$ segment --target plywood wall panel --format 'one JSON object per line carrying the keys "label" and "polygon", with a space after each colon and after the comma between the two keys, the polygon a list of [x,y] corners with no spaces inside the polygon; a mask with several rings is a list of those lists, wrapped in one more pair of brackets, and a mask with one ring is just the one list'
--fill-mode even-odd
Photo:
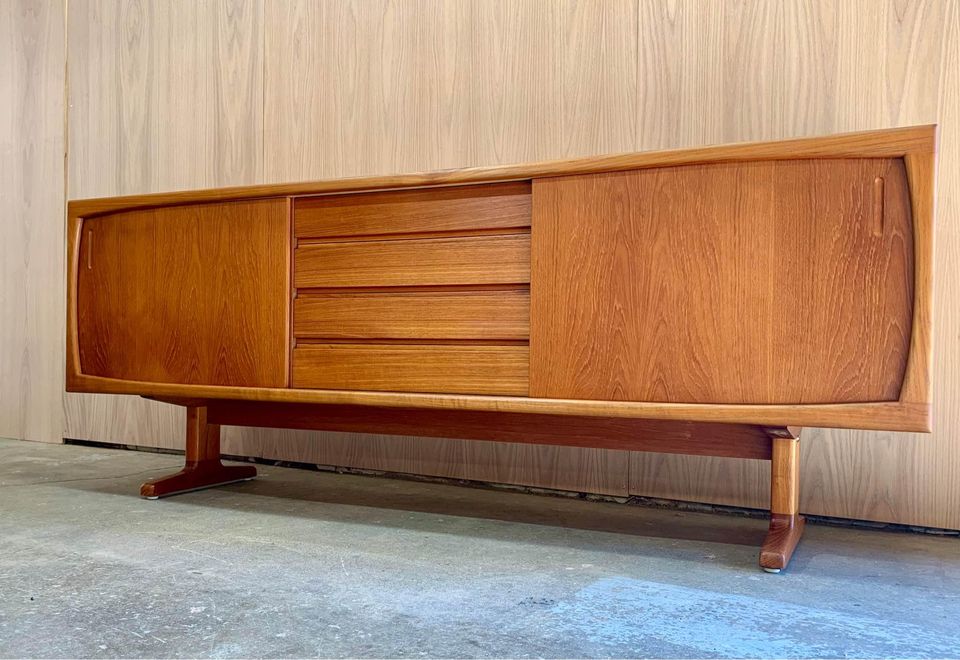
{"label": "plywood wall panel", "polygon": [[456,102],[465,106],[466,120],[454,127],[452,137],[464,152],[463,160],[474,164],[523,162],[555,158],[559,152],[561,137],[561,44],[557,37],[563,5],[552,0],[527,0],[520,2],[463,2],[456,4],[462,13],[467,48],[461,49],[458,65],[464,80],[469,81],[468,92]]}
{"label": "plywood wall panel", "polygon": [[43,0],[6,0],[0,3],[0,204],[0,394],[0,437],[22,438],[36,441],[59,442],[63,428],[62,398],[65,318],[62,302],[64,294],[63,246],[64,236],[63,160],[64,148],[64,6],[60,3]]}
{"label": "plywood wall panel", "polygon": [[[725,103],[721,91],[721,67],[724,59],[717,56],[723,42],[724,21],[720,19],[725,5],[717,2],[676,2],[672,0],[653,0],[638,3],[637,58],[637,85],[638,103],[635,115],[637,129],[638,149],[649,150],[720,143],[722,131],[722,114],[717,111]],[[664,121],[664,117],[672,117],[672,121]]]}
{"label": "plywood wall panel", "polygon": [[609,0],[602,2],[583,1],[561,3],[559,27],[561,74],[560,85],[562,114],[561,122],[563,157],[631,151],[637,149],[637,54],[638,6],[636,0]]}
{"label": "plywood wall panel", "polygon": [[158,123],[153,131],[158,178],[167,190],[228,185],[260,181],[262,174],[262,68],[262,3],[256,0],[235,2],[180,2],[165,10],[162,3],[149,3],[161,14],[154,16],[153,66],[157,111],[153,120]]}
{"label": "plywood wall panel", "polygon": [[[936,250],[934,434],[930,436],[823,430],[805,430],[802,443],[803,510],[814,513],[960,528],[960,449],[952,439],[960,425],[960,317],[950,303],[960,295],[960,239],[954,218],[960,210],[960,4],[955,0],[900,1],[888,0],[803,0],[732,2],[724,0],[504,0],[389,0],[209,2],[93,0],[69,4],[70,97],[69,184],[71,198],[262,181],[274,182],[527,161],[577,155],[779,138],[932,122],[941,123]],[[580,490],[762,506],[769,486],[764,462],[534,447],[478,442],[230,428],[224,433],[227,451],[274,458]],[[175,446],[181,442],[183,420],[175,408],[121,397],[70,395],[67,399],[67,433],[92,439]]]}
{"label": "plywood wall panel", "polygon": [[514,2],[483,2],[452,0],[401,2],[350,0],[333,3],[292,2],[267,4],[265,120],[268,145],[264,160],[269,181],[377,174],[550,158],[558,153],[560,101],[556,3],[545,0]]}

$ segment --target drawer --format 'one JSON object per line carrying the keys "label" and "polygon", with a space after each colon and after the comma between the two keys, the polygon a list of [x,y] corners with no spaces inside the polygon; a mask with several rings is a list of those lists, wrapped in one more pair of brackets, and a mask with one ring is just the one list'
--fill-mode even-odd
{"label": "drawer", "polygon": [[294,302],[294,333],[295,337],[386,339],[503,339],[526,340],[529,335],[529,289],[517,289],[449,292],[434,291],[380,292],[329,292],[299,295]]}
{"label": "drawer", "polygon": [[377,287],[431,285],[498,284],[520,284],[530,282],[530,233],[502,235],[447,238],[334,242],[300,244],[295,251],[295,286],[299,288],[320,287]]}
{"label": "drawer", "polygon": [[299,388],[361,390],[436,393],[487,394],[526,396],[528,391],[529,348],[525,345],[494,346],[478,345],[429,345],[324,343],[299,345],[293,350],[292,387]]}
{"label": "drawer", "polygon": [[294,202],[294,231],[297,238],[310,238],[440,232],[529,227],[531,214],[531,183],[527,181],[509,183],[379,192],[297,198]]}

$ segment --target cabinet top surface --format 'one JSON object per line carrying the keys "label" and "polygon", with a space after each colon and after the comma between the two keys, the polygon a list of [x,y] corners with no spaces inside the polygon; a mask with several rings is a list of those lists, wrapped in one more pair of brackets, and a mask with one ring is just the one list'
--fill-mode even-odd
{"label": "cabinet top surface", "polygon": [[261,198],[265,197],[349,192],[393,188],[410,188],[472,183],[484,183],[555,176],[585,174],[657,167],[711,163],[814,158],[879,157],[899,157],[912,153],[928,153],[935,149],[936,125],[918,126],[763,142],[751,142],[693,148],[596,156],[519,164],[486,166],[418,173],[346,178],[312,182],[269,184],[77,200],[69,201],[68,214],[74,217],[85,217],[124,210],[184,204]]}

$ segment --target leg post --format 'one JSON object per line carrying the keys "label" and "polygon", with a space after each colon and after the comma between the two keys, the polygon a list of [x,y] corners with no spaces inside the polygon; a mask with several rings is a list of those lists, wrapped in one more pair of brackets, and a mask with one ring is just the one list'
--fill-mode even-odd
{"label": "leg post", "polygon": [[220,425],[207,424],[207,410],[205,406],[187,406],[186,448],[185,465],[181,472],[149,481],[143,484],[140,491],[142,497],[153,499],[190,491],[203,489],[235,482],[249,480],[256,476],[256,468],[252,466],[223,466],[220,457]]}
{"label": "leg post", "polygon": [[802,534],[805,522],[803,517],[799,515],[799,441],[797,437],[783,437],[789,435],[797,436],[790,429],[778,435],[772,435],[771,482],[771,515],[768,533],[762,547],[759,562],[764,571],[778,573],[787,566]]}

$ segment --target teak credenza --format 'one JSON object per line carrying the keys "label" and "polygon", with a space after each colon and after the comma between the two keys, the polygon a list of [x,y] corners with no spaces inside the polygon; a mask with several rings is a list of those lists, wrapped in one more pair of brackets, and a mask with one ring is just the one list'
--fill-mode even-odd
{"label": "teak credenza", "polygon": [[254,466],[222,466],[218,431],[223,424],[431,436],[764,459],[771,460],[771,521],[759,564],[774,572],[786,566],[804,528],[798,509],[798,439],[801,426],[930,431],[931,272],[935,126],[925,126],[836,136],[410,175],[71,201],[68,208],[67,390],[140,395],[187,407],[186,465],[180,473],[143,484],[142,496],[157,497],[255,477]]}

